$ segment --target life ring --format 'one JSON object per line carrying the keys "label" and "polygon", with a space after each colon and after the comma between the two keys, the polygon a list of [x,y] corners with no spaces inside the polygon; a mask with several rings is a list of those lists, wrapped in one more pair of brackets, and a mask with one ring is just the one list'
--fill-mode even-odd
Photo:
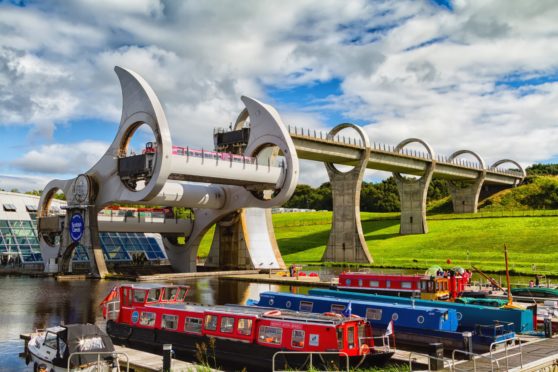
{"label": "life ring", "polygon": [[360,348],[360,352],[365,355],[370,353],[370,347],[366,344],[362,344]]}
{"label": "life ring", "polygon": [[266,312],[263,314],[266,316],[279,316],[281,315],[281,311],[279,310],[270,310]]}
{"label": "life ring", "polygon": [[322,314],[325,316],[338,317],[338,318],[342,317],[342,315],[338,313],[332,312],[326,312]]}

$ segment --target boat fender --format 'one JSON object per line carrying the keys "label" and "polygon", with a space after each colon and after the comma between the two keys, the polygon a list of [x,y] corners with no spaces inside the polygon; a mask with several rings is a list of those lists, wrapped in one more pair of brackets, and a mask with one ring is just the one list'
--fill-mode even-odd
{"label": "boat fender", "polygon": [[366,344],[362,344],[360,348],[360,352],[365,355],[370,353],[370,349],[368,345]]}
{"label": "boat fender", "polygon": [[277,316],[281,315],[281,311],[279,310],[272,310],[265,312],[264,315],[267,316]]}
{"label": "boat fender", "polygon": [[322,315],[328,316],[337,317],[339,318],[343,316],[342,315],[338,313],[332,312],[326,312]]}

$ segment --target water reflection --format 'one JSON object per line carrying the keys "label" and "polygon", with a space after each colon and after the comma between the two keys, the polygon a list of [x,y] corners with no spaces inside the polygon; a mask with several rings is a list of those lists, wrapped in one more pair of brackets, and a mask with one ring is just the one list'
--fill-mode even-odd
{"label": "water reflection", "polygon": [[[18,338],[20,334],[64,323],[81,323],[88,322],[104,325],[99,304],[116,284],[121,283],[114,281],[67,281],[59,282],[52,278],[0,277],[0,372],[15,371],[31,371],[31,367],[26,367],[24,360],[18,357],[24,346],[23,341]],[[186,301],[207,304],[244,304],[250,298],[259,299],[259,293],[266,291],[296,291],[307,294],[308,289],[267,284],[242,282],[233,280],[221,280],[214,278],[201,278],[196,280],[185,280],[176,283],[191,285],[191,289],[188,294]]]}
{"label": "water reflection", "polygon": [[[82,323],[87,322],[96,323],[102,327],[103,323],[99,304],[115,285],[120,283],[115,281],[73,281],[59,282],[51,278],[35,278],[12,276],[0,277],[0,372],[15,371],[32,371],[18,355],[23,349],[23,341],[18,338],[20,334],[63,323]],[[186,301],[205,304],[244,304],[249,298],[258,299],[261,292],[268,291],[280,291],[304,294],[308,293],[308,287],[294,287],[211,278],[202,278],[194,280],[187,280],[176,283],[189,284],[191,288]],[[341,272],[343,268],[305,268],[304,271],[318,272],[323,280],[327,280]],[[528,282],[529,277],[513,277],[512,282]],[[402,270],[381,269],[377,272],[402,272]],[[416,270],[403,270],[407,273],[416,273]]]}

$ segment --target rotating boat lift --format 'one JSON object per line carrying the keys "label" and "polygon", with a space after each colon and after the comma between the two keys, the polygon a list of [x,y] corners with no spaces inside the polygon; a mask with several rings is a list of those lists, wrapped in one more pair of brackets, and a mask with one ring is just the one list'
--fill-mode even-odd
{"label": "rotating boat lift", "polygon": [[[156,94],[145,80],[135,72],[116,66],[115,71],[120,81],[123,99],[122,116],[116,137],[107,151],[91,169],[73,179],[51,181],[46,186],[39,203],[38,227],[41,250],[47,270],[65,272],[70,270],[73,250],[80,244],[86,249],[90,258],[90,273],[103,278],[108,272],[99,240],[98,213],[105,207],[114,203],[123,203],[192,208],[195,216],[189,230],[185,231],[186,242],[180,246],[174,236],[162,236],[173,269],[183,272],[195,271],[197,251],[201,240],[210,227],[218,223],[207,266],[278,269],[285,267],[277,246],[271,221],[270,208],[284,204],[295,190],[299,174],[298,157],[292,140],[277,111],[272,107],[249,97],[242,97],[245,108],[238,117],[236,127],[249,126],[249,138],[242,157],[220,157],[211,152],[193,154],[189,151],[175,151],[165,115]],[[126,156],[131,138],[137,129],[144,124],[150,126],[155,138],[154,151],[132,156]],[[63,192],[68,203],[65,216],[53,215],[50,210],[51,201],[59,190]]]}

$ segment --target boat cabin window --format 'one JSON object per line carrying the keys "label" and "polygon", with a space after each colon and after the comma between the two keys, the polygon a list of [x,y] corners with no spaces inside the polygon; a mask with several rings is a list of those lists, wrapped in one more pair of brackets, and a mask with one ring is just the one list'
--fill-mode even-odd
{"label": "boat cabin window", "polygon": [[205,329],[208,330],[214,331],[217,329],[217,325],[218,317],[215,315],[206,315],[205,318]]}
{"label": "boat cabin window", "polygon": [[202,319],[198,318],[186,318],[185,323],[185,331],[188,332],[200,334],[202,333]]}
{"label": "boat cabin window", "polygon": [[411,289],[412,287],[412,282],[408,281],[402,281],[401,284],[401,288],[404,289]]}
{"label": "boat cabin window", "polygon": [[372,280],[369,282],[369,286],[372,287],[379,287],[379,281],[375,280]]}
{"label": "boat cabin window", "polygon": [[313,306],[313,302],[305,301],[301,301],[299,306],[299,310],[305,312],[312,312]]}
{"label": "boat cabin window", "polygon": [[391,288],[391,280],[386,280],[386,288]]}
{"label": "boat cabin window", "polygon": [[367,308],[366,311],[366,318],[372,320],[381,320],[382,316],[382,309]]}
{"label": "boat cabin window", "polygon": [[155,302],[159,300],[161,292],[161,289],[159,288],[153,288],[148,291],[147,300],[147,302]]}
{"label": "boat cabin window", "polygon": [[355,330],[354,326],[349,326],[347,329],[347,335],[348,347],[349,349],[353,349],[355,346]]}
{"label": "boat cabin window", "polygon": [[343,345],[343,328],[337,328],[337,333],[338,349],[341,350],[344,348]]}
{"label": "boat cabin window", "polygon": [[351,285],[351,280],[350,279],[346,279],[346,285]]}
{"label": "boat cabin window", "polygon": [[57,350],[57,334],[51,332],[47,332],[47,333],[44,340],[44,345],[55,350]]}
{"label": "boat cabin window", "polygon": [[358,338],[357,340],[360,345],[360,340],[364,340],[366,337],[366,324],[364,323],[362,323],[358,325]]}
{"label": "boat cabin window", "polygon": [[143,303],[145,300],[146,291],[144,290],[133,289],[133,298],[134,302],[136,302]]}
{"label": "boat cabin window", "polygon": [[142,312],[140,318],[140,325],[143,325],[153,327],[155,323],[155,320],[156,314],[152,312]]}
{"label": "boat cabin window", "polygon": [[178,316],[176,315],[162,314],[162,319],[161,328],[166,329],[176,330],[178,325]]}
{"label": "boat cabin window", "polygon": [[163,296],[163,300],[166,301],[171,301],[175,300],[175,297],[177,293],[178,289],[179,288],[173,287],[166,287],[164,290]]}
{"label": "boat cabin window", "polygon": [[132,293],[131,289],[127,288],[123,288],[122,293],[122,305],[125,306],[131,306],[132,300],[132,296],[131,298]]}
{"label": "boat cabin window", "polygon": [[303,348],[304,346],[305,332],[304,330],[293,330],[292,333],[292,346],[296,348]]}
{"label": "boat cabin window", "polygon": [[252,330],[252,319],[248,319],[242,318],[238,320],[238,322],[237,329],[239,334],[246,335],[250,335]]}
{"label": "boat cabin window", "polygon": [[262,326],[259,330],[259,336],[258,334],[259,341],[263,343],[276,344],[281,344],[282,338],[282,328],[266,326]]}
{"label": "boat cabin window", "polygon": [[332,304],[331,306],[331,310],[329,311],[340,314],[345,310],[345,305],[337,304]]}
{"label": "boat cabin window", "polygon": [[183,287],[180,287],[178,290],[178,295],[177,293],[176,301],[184,301],[187,293],[187,289]]}
{"label": "boat cabin window", "polygon": [[224,333],[231,333],[233,332],[234,324],[234,318],[232,317],[222,317],[220,327],[220,331]]}
{"label": "boat cabin window", "polygon": [[360,279],[358,281],[358,286],[361,287],[363,286],[363,281],[364,280]]}

